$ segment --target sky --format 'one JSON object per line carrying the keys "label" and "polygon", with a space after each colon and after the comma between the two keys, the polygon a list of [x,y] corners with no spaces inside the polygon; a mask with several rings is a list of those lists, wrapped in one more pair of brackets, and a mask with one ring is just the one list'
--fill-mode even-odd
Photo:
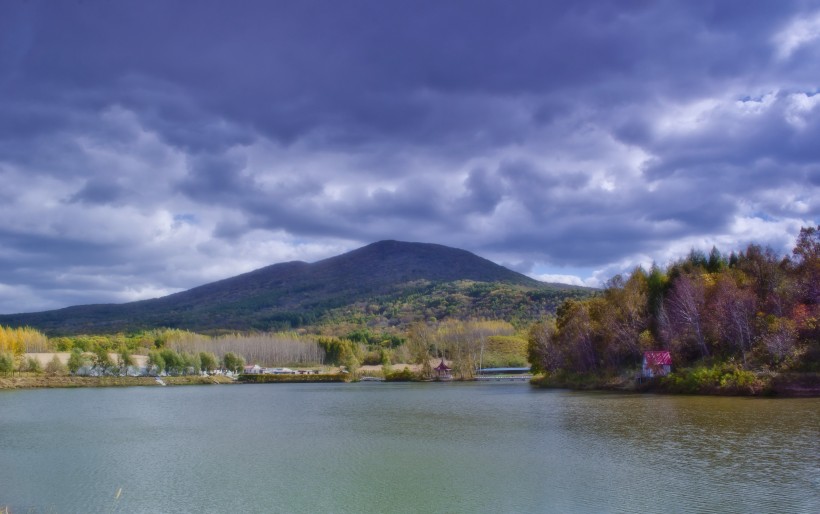
{"label": "sky", "polygon": [[654,263],[665,265],[695,249],[741,250],[754,242],[788,254],[801,227],[817,225],[820,217],[820,1],[689,0],[383,1],[0,0],[0,313],[30,312],[88,303],[116,303],[161,296],[279,262],[297,260],[313,262],[384,239],[437,243],[465,249],[541,280],[598,286],[614,275]]}

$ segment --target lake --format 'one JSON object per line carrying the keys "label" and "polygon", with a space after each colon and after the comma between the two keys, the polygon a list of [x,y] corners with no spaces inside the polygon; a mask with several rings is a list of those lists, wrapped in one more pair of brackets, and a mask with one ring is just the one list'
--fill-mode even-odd
{"label": "lake", "polygon": [[0,507],[8,506],[11,513],[116,512],[228,512],[337,513],[434,512],[470,513],[619,512],[819,512],[820,501],[820,399],[754,399],[589,393],[532,389],[528,384],[480,383],[411,384],[361,383],[357,384],[283,384],[0,391]]}

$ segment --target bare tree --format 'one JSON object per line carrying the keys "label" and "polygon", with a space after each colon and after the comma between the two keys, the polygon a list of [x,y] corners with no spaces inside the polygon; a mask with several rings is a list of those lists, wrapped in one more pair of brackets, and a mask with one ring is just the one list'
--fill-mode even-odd
{"label": "bare tree", "polygon": [[249,362],[265,365],[301,364],[305,365],[324,364],[325,352],[313,338],[287,333],[262,333],[248,335],[242,334],[231,334],[213,338],[207,338],[202,336],[169,341],[169,346],[176,351],[183,351],[200,353],[205,352],[213,353],[221,358],[227,353],[232,352],[241,355]]}
{"label": "bare tree", "polygon": [[804,301],[810,304],[820,304],[820,226],[816,227],[802,227],[793,252],[796,262],[796,270],[800,279],[800,291]]}
{"label": "bare tree", "polygon": [[675,279],[669,294],[664,305],[669,321],[669,325],[673,332],[672,337],[673,342],[677,344],[679,350],[685,350],[687,345],[694,344],[703,357],[710,354],[705,337],[703,316],[705,305],[704,283],[700,277],[682,274]]}
{"label": "bare tree", "polygon": [[726,345],[741,351],[744,366],[747,366],[747,354],[751,351],[755,334],[755,316],[757,308],[757,298],[753,291],[738,286],[733,278],[725,274],[720,276],[716,282],[709,312],[709,318],[720,340]]}
{"label": "bare tree", "polygon": [[432,377],[432,367],[430,363],[430,350],[433,345],[434,332],[432,328],[423,322],[416,322],[409,326],[409,335],[407,344],[410,355],[414,362],[421,365],[421,378],[428,379]]}
{"label": "bare tree", "polygon": [[794,352],[797,345],[796,330],[793,321],[787,318],[777,317],[770,314],[765,321],[765,326],[760,338],[763,345],[771,356],[773,364],[781,364],[788,356]]}

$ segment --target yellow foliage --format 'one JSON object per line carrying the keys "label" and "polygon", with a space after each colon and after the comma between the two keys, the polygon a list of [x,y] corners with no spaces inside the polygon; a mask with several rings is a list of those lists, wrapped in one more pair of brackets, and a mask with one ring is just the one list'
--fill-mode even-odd
{"label": "yellow foliage", "polygon": [[703,282],[706,287],[711,287],[716,284],[717,276],[720,274],[714,273],[703,272],[701,275]]}
{"label": "yellow foliage", "polygon": [[16,355],[20,355],[27,352],[41,352],[48,351],[49,346],[47,337],[35,329],[28,327],[19,327],[15,328],[0,326],[0,353],[12,353]]}
{"label": "yellow foliage", "polygon": [[526,355],[527,344],[527,340],[523,338],[515,336],[491,336],[487,338],[486,352],[504,354]]}

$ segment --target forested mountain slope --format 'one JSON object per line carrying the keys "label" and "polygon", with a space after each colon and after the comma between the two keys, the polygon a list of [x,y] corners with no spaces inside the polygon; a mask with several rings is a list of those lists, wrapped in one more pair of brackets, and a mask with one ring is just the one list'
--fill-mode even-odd
{"label": "forested mountain slope", "polygon": [[[0,316],[0,324],[15,326],[29,325],[50,334],[101,333],[160,327],[173,327],[201,331],[238,330],[271,330],[296,327],[356,315],[368,310],[378,311],[384,322],[399,323],[431,316],[487,316],[536,318],[546,311],[553,311],[563,298],[589,295],[589,291],[560,284],[542,283],[463,250],[433,244],[381,241],[341,255],[313,263],[291,262],[277,264],[161,298],[121,304],[85,305],[43,312]],[[433,303],[424,302],[421,297],[430,297]],[[390,315],[402,311],[400,317]]]}

